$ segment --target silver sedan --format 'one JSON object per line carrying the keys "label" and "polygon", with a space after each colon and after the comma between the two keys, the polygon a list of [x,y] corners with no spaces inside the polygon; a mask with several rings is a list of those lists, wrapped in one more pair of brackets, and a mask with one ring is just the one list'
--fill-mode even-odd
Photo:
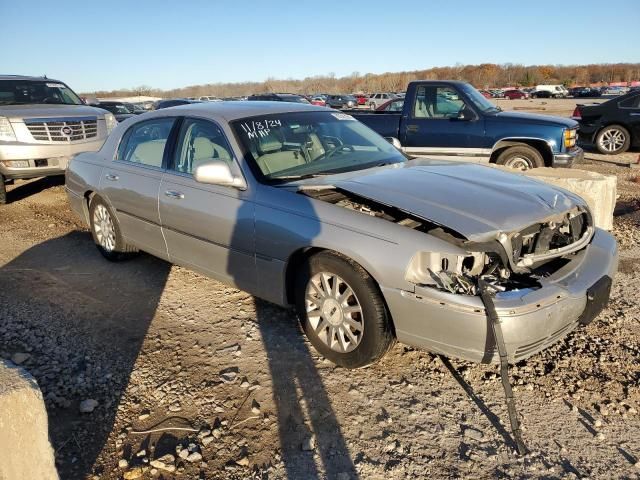
{"label": "silver sedan", "polygon": [[[308,339],[322,355],[340,365],[355,369],[380,359],[396,340],[443,354],[485,363],[499,360],[489,318],[499,317],[509,362],[522,360],[559,340],[576,327],[592,320],[606,303],[617,264],[617,244],[611,235],[595,227],[584,200],[564,190],[485,166],[407,158],[384,139],[346,114],[315,106],[277,102],[216,102],[181,106],[144,114],[118,124],[100,151],[76,155],[67,172],[68,198],[73,208],[89,226],[98,249],[108,260],[125,260],[141,250],[229,284],[280,305],[295,305]],[[492,295],[490,309],[486,302],[487,291]]]}

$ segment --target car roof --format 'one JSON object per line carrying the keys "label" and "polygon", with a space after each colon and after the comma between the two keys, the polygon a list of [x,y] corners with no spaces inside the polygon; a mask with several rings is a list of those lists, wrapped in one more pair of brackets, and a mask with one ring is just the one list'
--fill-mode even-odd
{"label": "car roof", "polygon": [[243,118],[255,116],[283,113],[292,113],[304,111],[331,111],[323,107],[315,106],[310,104],[282,102],[276,101],[223,101],[219,102],[210,102],[184,105],[158,110],[156,115],[161,116],[171,115],[173,111],[182,115],[189,115],[208,116],[212,118],[221,118],[227,121],[231,121]]}
{"label": "car roof", "polygon": [[0,74],[0,80],[14,80],[37,81],[47,81],[60,83],[64,83],[64,82],[51,78],[43,77],[16,75]]}

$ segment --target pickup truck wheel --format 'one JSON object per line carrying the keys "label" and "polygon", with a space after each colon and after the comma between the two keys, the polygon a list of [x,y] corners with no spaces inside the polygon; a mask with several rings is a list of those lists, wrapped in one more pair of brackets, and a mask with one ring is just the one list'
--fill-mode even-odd
{"label": "pickup truck wheel", "polygon": [[496,162],[498,164],[520,170],[527,170],[533,168],[545,167],[543,156],[538,151],[531,147],[526,145],[518,145],[507,148],[497,157]]}
{"label": "pickup truck wheel", "polygon": [[5,179],[3,175],[0,175],[0,205],[6,204],[7,200],[6,199],[6,188]]}
{"label": "pickup truck wheel", "polygon": [[601,130],[596,137],[596,147],[601,154],[616,154],[625,152],[629,149],[631,140],[629,132],[627,129],[619,125],[610,125]]}
{"label": "pickup truck wheel", "polygon": [[374,103],[370,103],[369,106],[370,110],[374,111],[376,109],[376,105]]}
{"label": "pickup truck wheel", "polygon": [[376,283],[368,273],[357,263],[330,252],[322,252],[312,256],[298,274],[296,297],[296,306],[302,327],[308,339],[319,353],[337,365],[347,368],[357,368],[366,366],[379,360],[394,345],[395,337],[386,308]]}
{"label": "pickup truck wheel", "polygon": [[125,243],[116,217],[105,201],[98,196],[94,196],[89,206],[90,218],[90,224],[92,236],[97,247],[100,252],[107,260],[114,261],[120,261],[130,258],[138,249]]}

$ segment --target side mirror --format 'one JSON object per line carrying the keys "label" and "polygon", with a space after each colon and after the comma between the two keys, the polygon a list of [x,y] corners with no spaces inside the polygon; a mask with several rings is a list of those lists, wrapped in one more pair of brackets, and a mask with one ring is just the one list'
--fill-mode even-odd
{"label": "side mirror", "polygon": [[402,149],[402,146],[400,142],[397,138],[393,137],[385,137],[385,139],[397,149],[400,150]]}
{"label": "side mirror", "polygon": [[246,188],[246,184],[242,178],[234,176],[229,166],[226,162],[212,159],[212,161],[201,165],[196,168],[194,176],[195,180],[199,183],[233,187],[241,189]]}
{"label": "side mirror", "polygon": [[470,121],[474,119],[474,115],[466,108],[462,108],[457,114],[457,115],[451,117],[452,120],[463,121]]}

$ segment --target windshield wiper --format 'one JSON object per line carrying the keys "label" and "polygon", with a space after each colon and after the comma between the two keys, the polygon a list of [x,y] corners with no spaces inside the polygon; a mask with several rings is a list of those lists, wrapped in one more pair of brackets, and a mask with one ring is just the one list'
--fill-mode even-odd
{"label": "windshield wiper", "polygon": [[283,176],[271,177],[271,180],[300,180],[312,178],[316,178],[327,175],[329,173],[315,173],[311,174],[295,175]]}

